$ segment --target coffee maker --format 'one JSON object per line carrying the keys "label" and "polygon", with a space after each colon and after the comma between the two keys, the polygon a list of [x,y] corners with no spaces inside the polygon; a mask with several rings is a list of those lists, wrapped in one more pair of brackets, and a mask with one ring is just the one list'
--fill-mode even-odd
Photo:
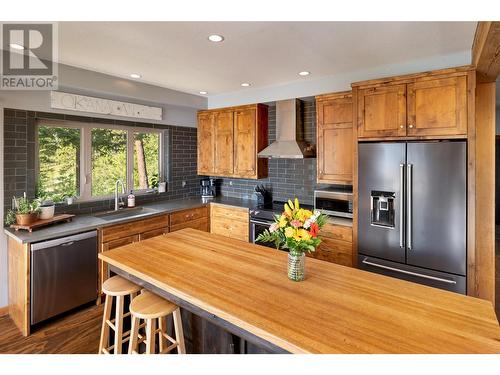
{"label": "coffee maker", "polygon": [[216,196],[216,180],[213,178],[203,178],[200,180],[201,190],[201,194],[202,198],[212,198]]}

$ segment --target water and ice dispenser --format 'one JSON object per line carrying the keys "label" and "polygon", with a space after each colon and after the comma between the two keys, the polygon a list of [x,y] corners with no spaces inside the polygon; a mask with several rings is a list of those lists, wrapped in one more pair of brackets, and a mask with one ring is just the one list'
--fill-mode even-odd
{"label": "water and ice dispenser", "polygon": [[395,196],[395,192],[371,191],[371,225],[378,226],[393,228],[395,227],[395,210],[394,206]]}

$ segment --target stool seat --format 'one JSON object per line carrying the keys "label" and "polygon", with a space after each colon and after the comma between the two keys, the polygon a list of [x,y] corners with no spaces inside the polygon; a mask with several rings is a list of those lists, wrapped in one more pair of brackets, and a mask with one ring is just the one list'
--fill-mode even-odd
{"label": "stool seat", "polygon": [[137,293],[143,288],[119,276],[113,276],[105,281],[102,285],[102,290],[106,295],[115,296],[124,296],[132,294]]}
{"label": "stool seat", "polygon": [[142,319],[154,319],[166,316],[178,309],[178,306],[158,296],[153,293],[148,291],[144,291],[144,292],[133,299],[130,305],[130,312],[136,317]]}

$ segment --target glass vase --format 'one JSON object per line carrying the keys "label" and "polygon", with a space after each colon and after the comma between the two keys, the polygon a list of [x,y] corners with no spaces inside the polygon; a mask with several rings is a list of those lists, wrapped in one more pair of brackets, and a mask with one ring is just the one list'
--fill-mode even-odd
{"label": "glass vase", "polygon": [[288,278],[293,281],[301,281],[305,279],[305,256],[304,252],[299,255],[295,255],[289,252],[288,255]]}

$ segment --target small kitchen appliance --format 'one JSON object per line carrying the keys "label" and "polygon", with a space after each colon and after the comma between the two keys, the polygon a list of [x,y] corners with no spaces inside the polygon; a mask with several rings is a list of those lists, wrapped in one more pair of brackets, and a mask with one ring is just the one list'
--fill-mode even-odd
{"label": "small kitchen appliance", "polygon": [[353,195],[351,189],[344,189],[332,187],[314,191],[314,209],[318,210],[327,215],[336,217],[349,218],[353,218]]}
{"label": "small kitchen appliance", "polygon": [[212,178],[204,178],[200,180],[201,192],[202,199],[203,198],[212,198],[216,196],[216,179]]}

